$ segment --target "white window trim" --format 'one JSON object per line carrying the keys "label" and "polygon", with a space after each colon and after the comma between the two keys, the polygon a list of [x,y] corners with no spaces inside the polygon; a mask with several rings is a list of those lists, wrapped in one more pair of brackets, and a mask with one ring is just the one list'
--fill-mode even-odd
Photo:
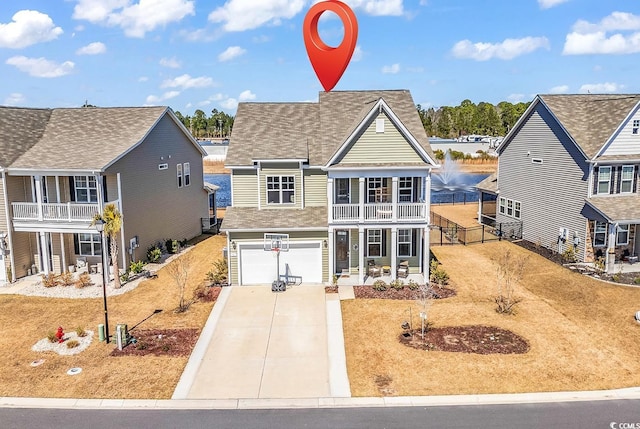
{"label": "white window trim", "polygon": [[[626,194],[630,194],[633,193],[633,185],[635,173],[635,167],[632,165],[623,165],[620,174],[621,175],[620,180],[620,193]],[[631,168],[631,178],[629,179],[624,179],[624,172],[625,168]],[[629,182],[630,186],[630,190],[628,191],[623,191],[623,185],[625,182]]]}
{"label": "white window trim", "polygon": [[183,174],[184,180],[183,178],[184,185],[185,187],[190,186],[190,164],[191,163],[187,162],[183,164]]}
{"label": "white window trim", "polygon": [[503,197],[499,197],[499,213],[505,216],[520,220],[521,218],[521,213],[522,209],[521,206],[521,202],[511,199]]}
{"label": "white window trim", "polygon": [[[366,189],[367,194],[366,198],[366,202],[370,204],[380,203],[384,201],[376,201],[379,199],[377,197],[379,193],[380,198],[384,195],[386,202],[390,202],[391,196],[387,178],[383,177],[373,177],[371,178],[367,178]],[[384,194],[375,191],[379,189],[383,189],[387,192]],[[387,181],[387,186],[385,186],[385,181]],[[374,191],[372,196],[370,191]],[[372,202],[371,199],[373,195],[373,200]]]}
{"label": "white window trim", "polygon": [[[100,234],[86,233],[82,234],[78,233],[77,235],[78,247],[79,255],[84,256],[99,256],[102,254],[100,249],[96,251],[96,245],[101,246]],[[92,253],[83,253],[82,248],[83,243],[87,244],[88,243],[91,245]],[[91,241],[81,240],[81,235],[87,235],[91,236]]]}
{"label": "white window trim", "polygon": [[[413,257],[413,234],[411,229],[398,229],[398,251],[397,255],[400,257]],[[400,245],[408,245],[408,250],[409,248],[408,254],[402,254],[400,251]],[[401,231],[403,234],[406,230],[408,237],[408,242],[406,239],[404,240],[401,239]]]}
{"label": "white window trim", "polygon": [[[414,202],[414,196],[413,177],[400,177],[398,181],[398,202]],[[403,195],[402,191],[406,191],[409,190],[409,201],[402,201],[401,198],[408,195]],[[407,187],[406,185],[407,180],[409,185]],[[402,185],[404,181],[404,186]]]}
{"label": "white window trim", "polygon": [[499,200],[499,213],[505,215],[506,215],[506,198],[502,197],[500,197]]}
{"label": "white window trim", "polygon": [[183,186],[183,168],[182,164],[177,164],[177,182],[178,188],[182,188]]}
{"label": "white window trim", "polygon": [[[382,258],[382,229],[367,229],[367,257],[374,258]],[[371,255],[370,248],[371,245],[377,245],[379,249],[378,255]],[[372,238],[378,238],[380,241],[372,241]],[[377,233],[377,237],[372,237],[372,233]]]}
{"label": "white window trim", "polygon": [[[603,166],[598,169],[598,176],[597,180],[596,193],[599,194],[610,194],[611,192],[611,186],[612,170],[611,166]],[[608,169],[608,178],[606,181],[601,179],[603,169]],[[600,192],[600,184],[606,182],[607,184],[607,191],[605,192]]]}
{"label": "white window trim", "polygon": [[[334,179],[334,198],[335,204],[350,204],[351,202],[351,179],[349,178],[338,178]],[[347,185],[347,194],[348,200],[346,203],[342,202],[338,202],[339,192],[340,188],[339,190],[338,182],[342,182],[340,181],[346,181]]]}
{"label": "white window trim", "polygon": [[[97,177],[93,176],[85,175],[73,175],[74,185],[74,193],[75,193],[74,197],[76,202],[85,203],[98,203],[97,181]],[[83,189],[87,191],[87,199],[79,199],[78,189]],[[78,186],[78,178],[83,178],[86,182],[86,186]],[[95,201],[92,201],[91,196],[91,190],[95,190],[95,194],[96,196]],[[90,178],[94,179],[96,186],[91,188],[90,183]]]}
{"label": "white window trim", "polygon": [[[594,227],[593,242],[593,246],[596,247],[606,247],[607,245],[607,239],[608,231],[607,224],[608,223],[604,222],[595,221]],[[596,237],[601,233],[604,237],[603,241],[602,239],[602,244],[597,244]],[[598,225],[604,225],[604,226],[602,231],[598,232]]]}
{"label": "white window trim", "polygon": [[632,123],[632,134],[638,134],[640,126],[640,120],[636,119],[634,119]]}
{"label": "white window trim", "polygon": [[[629,243],[630,228],[629,224],[619,224],[616,233],[616,245],[628,245]],[[620,240],[620,233],[621,231],[626,232],[626,241],[622,242]]]}
{"label": "white window trim", "polygon": [[[294,175],[270,175],[265,177],[266,195],[266,201],[268,205],[295,205],[296,197],[296,179]],[[278,196],[279,202],[269,202],[269,192],[275,192],[278,191]],[[279,178],[277,183],[278,187],[277,189],[269,189],[269,179]],[[287,184],[292,183],[293,187],[292,189],[283,189],[283,178],[292,179],[292,182],[287,182]],[[293,192],[293,201],[284,201],[284,196],[283,192]]]}

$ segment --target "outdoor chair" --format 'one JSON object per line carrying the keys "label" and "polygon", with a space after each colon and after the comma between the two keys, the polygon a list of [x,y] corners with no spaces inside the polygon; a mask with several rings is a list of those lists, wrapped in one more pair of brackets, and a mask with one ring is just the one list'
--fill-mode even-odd
{"label": "outdoor chair", "polygon": [[374,260],[369,260],[368,263],[368,267],[367,272],[368,276],[375,277],[380,277],[382,269],[379,265],[376,265]]}
{"label": "outdoor chair", "polygon": [[404,260],[406,261],[401,261],[397,269],[397,277],[400,278],[407,278],[409,273],[409,265],[408,261]]}

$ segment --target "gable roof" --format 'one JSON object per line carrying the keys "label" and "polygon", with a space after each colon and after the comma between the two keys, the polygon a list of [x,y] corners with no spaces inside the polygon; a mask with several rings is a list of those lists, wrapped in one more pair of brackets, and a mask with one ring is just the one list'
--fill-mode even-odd
{"label": "gable roof", "polygon": [[11,164],[38,141],[44,132],[47,123],[51,114],[51,110],[47,109],[33,109],[6,107],[0,107],[0,168],[7,167]]}
{"label": "gable roof", "polygon": [[305,159],[313,166],[325,165],[353,133],[378,101],[382,98],[427,154],[434,159],[427,136],[410,93],[406,90],[381,90],[379,91],[342,91],[320,92],[318,103],[240,103],[235,119],[226,161],[226,165],[233,166],[252,165],[254,160],[277,159]]}
{"label": "gable roof", "polygon": [[52,109],[44,131],[39,139],[9,166],[13,169],[91,170],[100,171],[140,142],[169,109],[165,107],[145,107],[119,108],[60,108]]}
{"label": "gable roof", "polygon": [[640,101],[640,94],[582,94],[580,95],[540,95],[539,98],[567,131],[576,143],[589,158],[593,158],[614,133],[629,113]]}

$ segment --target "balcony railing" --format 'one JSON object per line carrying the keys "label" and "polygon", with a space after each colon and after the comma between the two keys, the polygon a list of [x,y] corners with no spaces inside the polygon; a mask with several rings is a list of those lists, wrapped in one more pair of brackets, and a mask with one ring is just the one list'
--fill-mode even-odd
{"label": "balcony railing", "polygon": [[[364,210],[362,218],[360,216],[360,204],[336,204],[332,205],[332,218],[333,222],[357,222],[361,221],[366,222],[390,222],[394,221],[394,203],[375,203],[371,204],[364,204]],[[427,205],[424,203],[395,203],[396,215],[395,220],[400,221],[422,221],[427,219]]]}
{"label": "balcony railing", "polygon": [[96,214],[100,211],[98,203],[77,203],[73,202],[61,203],[43,203],[43,204],[24,202],[13,202],[12,205],[14,222],[91,222]]}

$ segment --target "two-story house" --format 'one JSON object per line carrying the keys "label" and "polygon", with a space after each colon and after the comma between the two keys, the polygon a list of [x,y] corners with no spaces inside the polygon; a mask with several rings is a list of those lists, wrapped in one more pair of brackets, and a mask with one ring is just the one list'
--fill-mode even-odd
{"label": "two-story house", "polygon": [[[629,258],[633,261],[640,250],[640,244],[636,238],[637,226],[640,222],[640,196],[638,186],[638,170],[640,166],[640,95],[587,95],[541,95],[536,97],[498,149],[499,161],[497,178],[489,178],[479,185],[481,192],[497,194],[497,204],[488,200],[488,207],[494,204],[495,218],[500,222],[521,220],[524,239],[562,253],[572,246],[579,261],[593,262],[598,257],[604,257],[608,270],[612,270],[615,262]],[[487,209],[479,208],[483,216],[489,215]]]}
{"label": "two-story house", "polygon": [[89,264],[98,264],[102,249],[100,236],[91,224],[95,214],[102,213],[105,203],[115,203],[124,217],[119,240],[119,267],[127,267],[131,260],[145,259],[147,247],[165,238],[188,239],[201,234],[202,218],[209,219],[209,203],[203,180],[203,151],[168,107],[118,108],[81,108],[37,109],[0,107],[0,230],[6,250],[0,263],[0,282],[40,273],[60,273],[80,259]]}
{"label": "two-story house", "polygon": [[222,226],[228,237],[230,282],[237,284],[269,284],[277,279],[276,257],[265,244],[264,235],[274,233],[286,235],[289,241],[289,252],[280,252],[280,273],[293,276],[305,283],[329,283],[334,275],[351,278],[354,283],[363,284],[370,273],[370,266],[380,267],[379,274],[395,280],[400,262],[422,281],[428,274],[429,248],[428,232],[431,171],[437,165],[411,95],[407,90],[391,91],[346,91],[320,92],[319,102],[283,103],[241,103],[238,108],[225,165],[231,170],[232,205],[227,210]]}

